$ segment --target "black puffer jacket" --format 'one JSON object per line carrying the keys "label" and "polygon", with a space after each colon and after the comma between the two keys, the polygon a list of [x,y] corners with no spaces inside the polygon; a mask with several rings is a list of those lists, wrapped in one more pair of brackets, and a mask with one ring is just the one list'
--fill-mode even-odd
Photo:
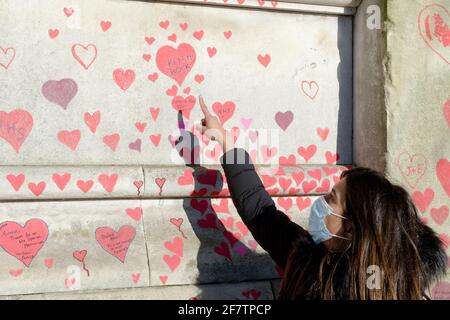
{"label": "black puffer jacket", "polygon": [[[273,200],[267,191],[258,175],[247,151],[241,148],[233,148],[220,157],[220,161],[225,174],[232,199],[237,211],[257,242],[266,250],[279,267],[284,269],[289,255],[293,246],[301,246],[303,250],[313,253],[313,257],[322,250],[323,245],[316,245],[307,231],[292,221],[282,212],[277,209]],[[430,286],[445,273],[447,265],[447,258],[438,237],[432,229],[424,225],[421,241],[419,248],[425,266],[426,282]],[[315,295],[312,291],[310,299]]]}

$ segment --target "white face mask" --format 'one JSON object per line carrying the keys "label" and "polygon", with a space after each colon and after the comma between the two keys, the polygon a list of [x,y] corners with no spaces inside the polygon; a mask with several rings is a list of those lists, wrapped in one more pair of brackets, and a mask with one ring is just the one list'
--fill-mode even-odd
{"label": "white face mask", "polygon": [[316,244],[330,239],[334,237],[340,238],[346,240],[351,240],[351,239],[331,233],[328,229],[325,223],[325,217],[331,215],[332,215],[348,220],[346,217],[333,213],[333,209],[327,203],[324,196],[320,196],[314,202],[311,207],[309,221],[309,226],[308,231]]}

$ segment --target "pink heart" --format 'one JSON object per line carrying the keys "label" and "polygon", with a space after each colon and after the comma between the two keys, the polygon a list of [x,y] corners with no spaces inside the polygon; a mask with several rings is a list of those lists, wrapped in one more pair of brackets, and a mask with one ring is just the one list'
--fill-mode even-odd
{"label": "pink heart", "polygon": [[260,64],[264,66],[266,69],[269,64],[271,60],[271,56],[268,54],[267,54],[263,56],[260,53],[257,58]]}
{"label": "pink heart", "polygon": [[231,35],[232,37],[232,32],[230,31],[226,31],[225,30],[224,35],[226,39],[230,39]]}
{"label": "pink heart", "polygon": [[301,88],[304,94],[309,98],[314,101],[319,91],[319,86],[317,82],[315,81],[307,81],[303,80],[301,83]]}
{"label": "pink heart", "polygon": [[418,20],[419,26],[419,31],[422,38],[429,47],[442,59],[448,64],[450,64],[450,52],[448,49],[450,45],[450,11],[445,7],[438,4],[434,4],[424,7],[420,12]]}
{"label": "pink heart", "polygon": [[86,70],[88,70],[92,64],[93,64],[97,57],[97,47],[93,44],[89,44],[86,46],[79,44],[74,44],[71,49],[72,54],[76,61]]}
{"label": "pink heart", "polygon": [[18,154],[22,145],[25,141],[29,135],[33,127],[33,120],[32,116],[29,112],[20,109],[16,109],[8,113],[0,110],[0,138],[2,138],[12,146]]}
{"label": "pink heart", "polygon": [[69,17],[74,13],[74,9],[72,8],[64,8],[63,10],[66,16]]}
{"label": "pink heart", "polygon": [[248,130],[253,120],[252,118],[241,118],[241,123],[243,126],[245,130]]}
{"label": "pink heart", "polygon": [[199,82],[199,84],[203,82],[205,77],[204,76],[204,75],[197,74],[194,79],[198,84]]}
{"label": "pink heart", "polygon": [[45,83],[42,87],[42,93],[46,99],[58,105],[65,110],[69,104],[78,92],[78,88],[77,84],[74,80],[70,79],[63,79],[58,81],[50,80]]}
{"label": "pink heart", "polygon": [[161,135],[150,135],[150,140],[152,141],[153,145],[157,147],[159,144],[161,139]]}
{"label": "pink heart", "polygon": [[136,284],[139,282],[141,274],[140,273],[136,274],[133,273],[131,274],[133,282]]}
{"label": "pink heart", "polygon": [[181,261],[180,257],[176,255],[172,256],[168,255],[164,255],[163,258],[163,259],[169,267],[173,273],[179,265]]}
{"label": "pink heart", "polygon": [[161,28],[166,29],[169,27],[170,23],[168,20],[164,20],[166,21],[161,21],[159,25]]}
{"label": "pink heart", "polygon": [[181,111],[183,116],[187,118],[188,119],[190,118],[190,114],[196,102],[196,98],[194,96],[190,95],[185,98],[180,96],[177,96],[173,98],[172,103],[172,107],[177,111]]}
{"label": "pink heart", "polygon": [[97,111],[92,114],[92,115],[88,112],[87,111],[84,115],[84,119],[85,123],[91,131],[93,133],[95,133],[98,126],[100,122],[100,119],[101,115],[100,111]]}
{"label": "pink heart", "polygon": [[193,33],[193,35],[196,39],[200,41],[202,38],[204,34],[204,31],[200,30],[201,31],[197,31]]}
{"label": "pink heart", "polygon": [[0,66],[4,68],[4,69],[8,69],[11,64],[14,60],[16,53],[16,52],[15,48],[9,48],[3,49],[1,46],[0,49]]}
{"label": "pink heart", "polygon": [[73,257],[78,261],[82,263],[83,263],[87,254],[87,250],[81,250],[79,251],[74,251],[73,253]]}
{"label": "pink heart", "polygon": [[178,184],[181,185],[189,185],[194,183],[194,180],[192,172],[190,169],[184,169],[184,173],[183,176],[179,177],[178,180]]}
{"label": "pink heart", "polygon": [[148,45],[152,45],[154,43],[155,39],[154,37],[145,37],[145,41],[146,41]]}
{"label": "pink heart", "polygon": [[169,36],[168,39],[169,41],[176,42],[177,38],[176,34],[173,34]]}
{"label": "pink heart", "polygon": [[156,72],[148,75],[148,80],[154,82],[158,79],[158,75]]}
{"label": "pink heart", "polygon": [[423,193],[419,191],[415,191],[412,195],[412,198],[415,204],[423,214],[425,212],[432,201],[434,197],[434,192],[431,188],[427,188]]}
{"label": "pink heart", "polygon": [[440,282],[432,289],[431,296],[432,300],[450,300],[450,283],[445,281],[441,282]]}
{"label": "pink heart", "polygon": [[45,222],[39,219],[32,219],[27,221],[23,227],[16,223],[8,221],[0,224],[0,246],[8,253],[23,263],[27,267],[29,267],[32,261],[44,245],[48,237],[48,228]]}
{"label": "pink heart", "polygon": [[336,163],[339,159],[340,157],[338,153],[333,154],[332,152],[328,151],[325,154],[327,164],[332,165]]}
{"label": "pink heart", "polygon": [[11,174],[7,175],[7,179],[13,187],[16,192],[18,192],[25,180],[25,176],[22,174],[17,175],[17,176]]}
{"label": "pink heart", "polygon": [[78,179],[77,184],[78,188],[85,193],[87,193],[92,187],[94,183],[94,181],[90,180],[87,181],[79,180]]}
{"label": "pink heart", "polygon": [[168,276],[166,275],[161,275],[159,278],[162,284],[165,284],[167,282],[168,278]]}
{"label": "pink heart", "polygon": [[65,130],[58,133],[58,140],[64,144],[72,150],[75,151],[77,147],[81,137],[81,133],[80,130],[67,131]]}
{"label": "pink heart", "polygon": [[171,218],[170,221],[170,223],[174,225],[179,228],[180,228],[183,222],[183,219],[181,218]]}
{"label": "pink heart", "polygon": [[170,78],[174,80],[181,86],[185,79],[192,69],[196,61],[196,54],[194,48],[189,44],[185,43],[181,43],[177,49],[167,45],[162,47],[157,51],[156,62],[158,69],[164,74]]}
{"label": "pink heart", "polygon": [[149,54],[143,54],[143,59],[147,62],[149,62],[151,59],[151,55]]}
{"label": "pink heart", "polygon": [[37,197],[40,196],[46,187],[46,183],[43,181],[42,181],[37,184],[36,184],[32,182],[28,184],[28,187],[31,192]]}
{"label": "pink heart", "polygon": [[308,193],[315,189],[317,186],[317,182],[315,181],[307,181],[305,180],[302,184],[303,191],[306,193]]}
{"label": "pink heart", "polygon": [[13,277],[18,277],[22,275],[23,273],[23,269],[18,269],[14,270],[9,270],[9,274]]}
{"label": "pink heart", "polygon": [[450,196],[450,162],[446,159],[441,159],[437,162],[436,169],[436,173],[439,180],[441,184],[448,196],[449,198]]}
{"label": "pink heart", "polygon": [[120,135],[118,134],[111,134],[113,135],[108,135],[103,138],[103,142],[113,151],[115,151],[117,147],[118,143],[120,139]]}
{"label": "pink heart", "polygon": [[443,206],[439,208],[435,208],[431,209],[430,214],[434,221],[439,225],[443,225],[447,219],[449,215],[449,208],[445,205],[443,205]]}
{"label": "pink heart", "polygon": [[49,269],[51,269],[53,267],[54,263],[54,259],[45,259],[44,261],[44,265]]}
{"label": "pink heart", "polygon": [[104,32],[108,31],[110,28],[112,24],[110,21],[101,21],[101,27]]}
{"label": "pink heart", "polygon": [[278,125],[281,129],[285,131],[293,121],[294,115],[292,112],[293,111],[287,111],[285,112],[277,112],[275,116],[275,120]]}
{"label": "pink heart", "polygon": [[223,124],[230,119],[233,115],[235,111],[236,107],[235,103],[231,101],[226,101],[226,102],[222,104],[223,103],[217,102],[213,103],[212,108],[213,110],[219,118],[222,124]]}
{"label": "pink heart", "polygon": [[325,141],[327,138],[329,134],[330,130],[329,128],[317,128],[317,133],[319,137],[320,137],[322,141]]}
{"label": "pink heart", "polygon": [[450,127],[450,99],[448,100],[447,101],[444,106],[444,116],[447,122],[449,129]]}
{"label": "pink heart", "polygon": [[142,216],[142,208],[138,208],[140,207],[132,209],[130,208],[125,210],[125,211],[129,217],[135,221],[137,221],[141,220]]}
{"label": "pink heart", "polygon": [[158,117],[160,110],[160,108],[157,108],[151,107],[150,110],[151,115],[154,121],[156,121]]}
{"label": "pink heart", "polygon": [[136,231],[134,227],[127,225],[122,226],[118,232],[116,232],[112,229],[108,227],[101,227],[96,229],[95,233],[96,239],[103,249],[123,263],[125,262],[126,255],[130,246],[136,235]]}
{"label": "pink heart", "polygon": [[165,242],[165,247],[170,251],[174,253],[180,257],[183,257],[183,240],[179,237],[175,237],[172,242],[168,241]]}
{"label": "pink heart", "polygon": [[296,204],[300,212],[307,208],[311,205],[311,199],[308,197],[300,197],[296,198]]}
{"label": "pink heart", "polygon": [[209,57],[211,58],[215,56],[217,52],[217,49],[214,47],[208,47],[207,50]]}
{"label": "pink heart", "polygon": [[136,76],[135,72],[133,70],[129,69],[125,70],[121,68],[119,68],[113,71],[113,78],[115,82],[124,92],[128,90],[135,80]]}
{"label": "pink heart", "polygon": [[250,240],[249,239],[248,244],[251,250],[255,252],[258,246],[258,243],[254,240]]}
{"label": "pink heart", "polygon": [[49,36],[51,39],[55,39],[59,34],[59,30],[57,29],[49,29],[48,32]]}
{"label": "pink heart", "polygon": [[113,191],[118,179],[118,175],[116,174],[109,175],[103,174],[98,177],[98,178],[99,181],[102,185],[105,190],[109,193],[113,192]]}
{"label": "pink heart", "polygon": [[298,154],[304,158],[306,162],[307,163],[315,154],[317,150],[317,146],[315,145],[309,145],[306,149],[303,147],[299,147],[297,150]]}

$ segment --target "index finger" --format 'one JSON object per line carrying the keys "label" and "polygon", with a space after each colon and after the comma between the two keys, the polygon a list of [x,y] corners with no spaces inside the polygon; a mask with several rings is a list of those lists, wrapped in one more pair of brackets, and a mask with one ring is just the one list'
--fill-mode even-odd
{"label": "index finger", "polygon": [[201,106],[202,111],[206,117],[210,117],[212,116],[207,108],[207,106],[206,106],[202,97],[201,95],[199,98],[200,108]]}

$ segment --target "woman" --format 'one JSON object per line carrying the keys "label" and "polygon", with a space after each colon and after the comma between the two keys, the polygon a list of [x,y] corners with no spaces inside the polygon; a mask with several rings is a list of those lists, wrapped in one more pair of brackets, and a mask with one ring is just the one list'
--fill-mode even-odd
{"label": "woman", "polygon": [[294,223],[276,207],[257,174],[248,154],[244,149],[238,148],[229,140],[218,118],[211,114],[200,96],[200,105],[205,117],[197,128],[211,140],[215,140],[222,146],[224,154],[220,158],[232,199],[239,214],[255,239],[284,271],[278,299],[429,299],[428,293],[431,286],[446,274],[447,259],[443,245],[433,230],[421,222],[416,208],[406,190],[399,186],[391,184],[383,175],[368,168],[357,168],[343,172],[340,180],[333,188],[332,192],[320,197],[312,204],[308,231]]}

